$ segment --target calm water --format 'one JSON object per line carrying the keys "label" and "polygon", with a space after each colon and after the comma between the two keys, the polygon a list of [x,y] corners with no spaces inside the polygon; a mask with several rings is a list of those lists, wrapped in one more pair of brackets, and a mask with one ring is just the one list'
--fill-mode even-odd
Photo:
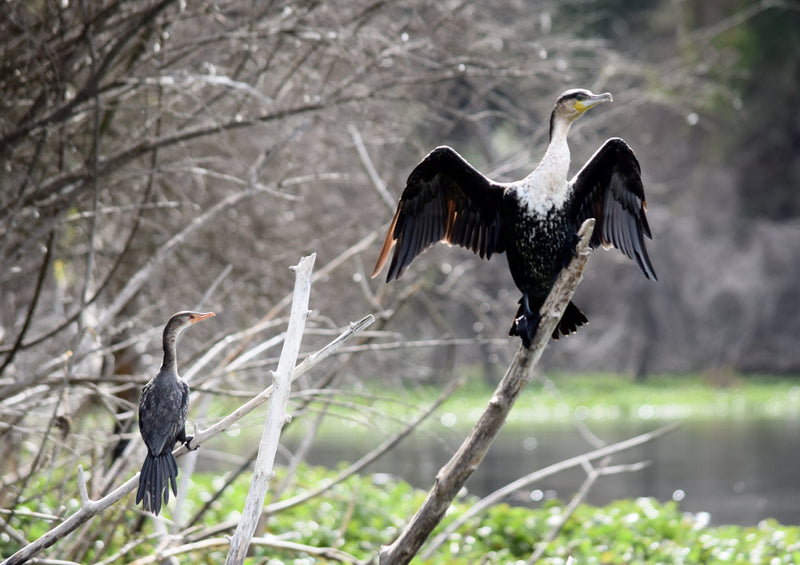
{"label": "calm water", "polygon": [[[681,428],[653,442],[614,456],[612,464],[649,460],[653,465],[636,472],[598,478],[586,502],[600,506],[616,499],[645,496],[654,497],[662,501],[678,499],[681,510],[692,512],[710,512],[712,523],[752,525],[765,518],[774,518],[785,524],[800,524],[800,421],[762,420],[752,421],[685,421]],[[480,467],[466,485],[471,493],[482,496],[530,472],[573,456],[588,452],[591,448],[572,426],[547,424],[527,433],[503,430]],[[395,451],[372,465],[367,471],[395,474],[424,489],[430,488],[436,473],[463,440],[464,434],[450,434],[446,439],[420,434],[407,440]],[[530,497],[553,497],[568,500],[586,477],[582,469],[573,469],[535,484],[512,500],[515,504],[534,504]],[[648,422],[590,423],[590,429],[608,444],[658,428],[659,424]],[[339,461],[353,461],[370,449],[329,443],[313,448],[310,463],[334,466]]]}

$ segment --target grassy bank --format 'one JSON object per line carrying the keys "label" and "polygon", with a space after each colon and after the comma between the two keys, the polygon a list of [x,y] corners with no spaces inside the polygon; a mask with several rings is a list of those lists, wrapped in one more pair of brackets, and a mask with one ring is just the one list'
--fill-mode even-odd
{"label": "grassy bank", "polygon": [[[558,421],[574,418],[596,420],[634,419],[645,420],[655,419],[666,420],[693,418],[773,418],[800,417],[800,379],[787,377],[714,375],[666,375],[654,376],[640,382],[625,376],[610,374],[575,375],[561,374],[549,374],[537,378],[529,384],[512,411],[508,424],[536,421]],[[468,383],[443,405],[440,411],[453,413],[459,422],[466,420],[472,422],[485,407],[494,388],[468,371],[463,375]],[[441,387],[427,386],[402,391],[403,398],[411,405],[424,405],[439,394]],[[385,408],[392,412],[394,402],[387,402]]]}
{"label": "grassy bank", "polygon": [[[800,419],[800,378],[764,376],[726,376],[724,380],[706,375],[672,375],[654,376],[643,382],[637,382],[628,377],[609,374],[575,375],[549,374],[530,383],[513,408],[506,423],[506,429],[527,428],[534,424],[567,424],[575,418],[590,422],[652,421],[654,425],[681,420],[724,419]],[[358,441],[360,436],[373,438],[375,422],[381,422],[381,429],[391,429],[400,421],[408,421],[440,395],[446,384],[389,388],[370,383],[354,391],[343,391],[327,408],[332,418],[340,420],[336,425],[323,425],[319,432],[321,438],[338,437],[343,427],[348,430],[350,441]],[[478,376],[467,371],[455,377],[464,377],[466,384],[452,395],[423,425],[423,429],[440,431],[443,427],[461,431],[470,430],[491,397],[494,388]],[[289,430],[290,438],[303,430]]]}
{"label": "grassy bank", "polygon": [[[542,422],[567,423],[574,418],[600,422],[653,420],[655,424],[690,419],[745,419],[764,418],[800,419],[800,378],[755,375],[739,376],[727,374],[659,375],[640,382],[626,376],[602,373],[585,375],[553,374],[538,377],[528,385],[512,410],[506,425],[513,428]],[[408,421],[440,395],[447,383],[427,384],[423,386],[388,387],[372,382],[319,396],[319,400],[303,406],[297,416],[321,409],[322,401],[330,402],[325,409],[339,424],[323,425],[319,432],[321,437],[338,435],[344,426],[354,441],[361,434],[373,438],[375,421],[379,421],[390,428],[393,422]],[[445,401],[423,427],[470,429],[491,397],[494,387],[484,381],[476,371],[469,369],[455,375],[467,383]],[[261,414],[247,420],[235,433],[244,432],[242,439],[248,441],[261,432]],[[225,402],[217,405],[215,412],[220,416],[235,408],[235,403]],[[290,437],[304,431],[288,429]],[[301,394],[296,397],[298,403],[308,397]]]}
{"label": "grassy bank", "polygon": [[[728,375],[664,375],[651,377],[641,382],[623,376],[608,374],[576,375],[555,374],[537,378],[520,398],[511,415],[511,421],[565,420],[574,417],[592,420],[638,419],[643,420],[655,419],[668,420],[692,418],[723,418],[790,417],[800,415],[800,379],[760,376],[739,377]],[[475,379],[470,379],[468,386],[457,394],[443,409],[466,410],[470,413],[482,410],[491,394],[490,387]]]}

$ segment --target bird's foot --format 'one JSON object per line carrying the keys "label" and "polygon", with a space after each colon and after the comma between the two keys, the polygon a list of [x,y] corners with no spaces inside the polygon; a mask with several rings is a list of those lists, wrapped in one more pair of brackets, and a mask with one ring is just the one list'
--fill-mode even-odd
{"label": "bird's foot", "polygon": [[530,301],[527,293],[523,293],[517,315],[508,334],[521,337],[524,348],[530,348],[532,339],[535,334],[541,319],[540,314],[532,309],[530,305]]}
{"label": "bird's foot", "polygon": [[528,312],[517,317],[514,323],[516,330],[516,334],[520,337],[525,348],[530,348],[531,343],[540,322],[540,315]]}
{"label": "bird's foot", "polygon": [[185,437],[184,444],[189,451],[193,451],[198,449],[200,445],[193,447],[191,445],[192,440],[193,442],[194,437],[193,435],[189,435]]}

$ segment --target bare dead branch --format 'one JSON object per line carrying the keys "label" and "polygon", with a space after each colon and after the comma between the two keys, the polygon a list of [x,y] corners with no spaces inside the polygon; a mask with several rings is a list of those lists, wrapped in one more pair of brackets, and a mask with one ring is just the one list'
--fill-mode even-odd
{"label": "bare dead branch", "polygon": [[465,384],[462,379],[449,384],[432,404],[420,413],[403,429],[387,439],[378,446],[342,471],[324,485],[291,498],[268,505],[263,511],[267,514],[273,514],[302,503],[321,494],[342,481],[355,474],[382,456],[406,437],[414,430],[457,390]]}
{"label": "bare dead branch", "polygon": [[[87,499],[81,506],[82,507],[68,518],[36,540],[30,543],[0,563],[0,565],[18,565],[24,563],[45,549],[51,546],[89,520],[111,506],[133,490],[138,484],[138,473],[101,499],[96,501]],[[82,467],[78,467],[79,478],[83,474]]]}
{"label": "bare dead branch", "polygon": [[549,543],[553,541],[577,508],[583,501],[599,476],[638,471],[647,466],[648,462],[641,462],[627,465],[607,466],[608,457],[603,460],[600,467],[595,467],[587,460],[582,465],[587,472],[587,477],[564,510],[559,514],[558,519],[551,527],[543,539],[536,544],[536,549],[526,563],[530,565],[537,562],[543,555]]}
{"label": "bare dead branch", "polygon": [[360,160],[370,178],[373,186],[391,211],[393,212],[395,207],[395,203],[394,199],[388,191],[385,184],[378,173],[370,157],[361,135],[357,127],[351,124],[347,127],[357,151]]}
{"label": "bare dead branch", "polygon": [[[371,314],[352,324],[339,336],[321,349],[309,355],[299,364],[295,367],[292,376],[292,382],[334,353],[345,343],[364,328],[368,327],[375,320]],[[209,428],[197,432],[191,445],[192,448],[224,431],[270,398],[273,390],[272,384],[255,397]],[[176,456],[185,453],[186,446],[182,446],[175,451]]]}
{"label": "bare dead branch", "polygon": [[159,249],[141,269],[128,281],[124,287],[115,297],[112,303],[105,308],[101,317],[96,325],[98,331],[103,330],[118,313],[124,307],[146,282],[156,268],[172,255],[177,247],[200,228],[207,224],[210,219],[239,202],[243,199],[254,195],[258,192],[254,190],[248,190],[230,194],[218,202],[207,211],[193,219],[190,223],[163,245]]}
{"label": "bare dead branch", "polygon": [[281,433],[286,420],[286,412],[291,389],[292,375],[300,347],[307,317],[313,267],[315,255],[302,258],[295,268],[296,280],[289,323],[283,349],[277,370],[273,374],[273,391],[249,491],[244,504],[241,518],[230,543],[230,549],[225,563],[229,565],[241,565],[244,561],[259,519],[268,487],[273,474],[274,459],[278,448]]}
{"label": "bare dead branch", "polygon": [[[57,234],[55,230],[50,234],[45,256],[42,261],[38,274],[33,299],[29,305],[23,325],[18,334],[13,346],[0,367],[0,376],[5,370],[13,360],[20,347],[31,322],[39,300],[45,277],[50,267],[52,261]],[[11,386],[11,390],[18,390],[29,383],[23,385],[15,388]]]}
{"label": "bare dead branch", "polygon": [[540,312],[542,318],[530,348],[520,347],[512,363],[472,431],[449,462],[437,474],[435,482],[423,504],[403,531],[392,544],[383,548],[379,556],[379,565],[395,565],[408,563],[418,551],[431,532],[441,520],[460,489],[480,464],[494,439],[499,432],[516,400],[533,376],[533,371],[568,303],[582,278],[582,274],[591,252],[589,244],[595,221],[590,219],[584,222],[579,231],[580,240],[576,250],[576,256],[559,276]]}

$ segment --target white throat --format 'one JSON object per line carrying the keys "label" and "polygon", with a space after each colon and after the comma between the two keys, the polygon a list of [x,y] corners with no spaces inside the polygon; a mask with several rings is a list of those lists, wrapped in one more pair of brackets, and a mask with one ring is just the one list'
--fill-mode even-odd
{"label": "white throat", "polygon": [[572,122],[565,120],[558,120],[554,124],[551,140],[542,160],[535,170],[519,183],[517,190],[518,199],[529,211],[538,215],[545,215],[553,208],[559,208],[563,206],[568,196],[568,177],[570,161],[570,154],[567,142],[567,135]]}

